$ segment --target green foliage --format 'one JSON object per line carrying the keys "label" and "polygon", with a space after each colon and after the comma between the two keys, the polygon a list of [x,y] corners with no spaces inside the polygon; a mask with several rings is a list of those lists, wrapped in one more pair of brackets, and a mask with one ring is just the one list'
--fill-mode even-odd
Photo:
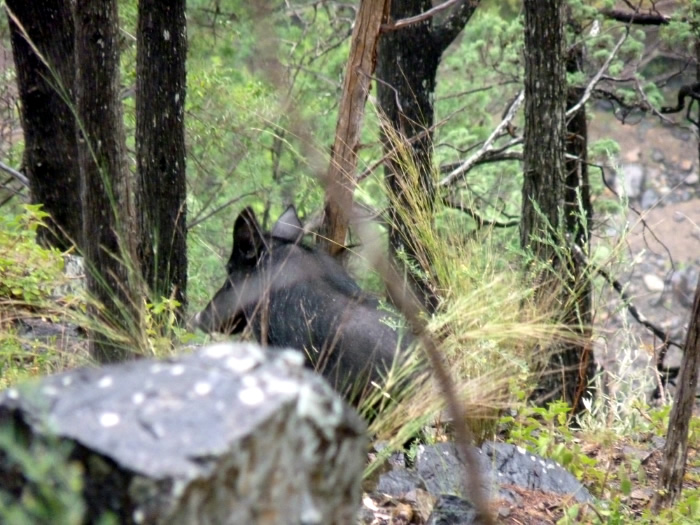
{"label": "green foliage", "polygon": [[35,439],[28,447],[21,445],[16,433],[5,427],[0,430],[0,457],[6,469],[15,469],[16,475],[24,479],[19,486],[20,494],[18,498],[9,494],[9,487],[0,488],[0,521],[9,525],[46,524],[59,523],[69,525],[82,525],[85,512],[85,505],[81,495],[83,484],[82,470],[80,466],[68,460],[69,449],[56,441],[44,442]]}
{"label": "green foliage", "polygon": [[175,349],[175,345],[186,344],[196,337],[179,323],[177,316],[177,310],[180,306],[179,302],[172,298],[161,297],[159,301],[146,304],[145,319],[145,330],[149,345],[150,354],[158,356],[170,355]]}
{"label": "green foliage", "polygon": [[4,278],[0,282],[0,309],[3,303],[11,302],[25,304],[36,304],[47,299],[61,277],[63,262],[60,252],[54,249],[45,249],[36,244],[35,239],[36,231],[47,214],[41,210],[41,205],[23,205],[23,213],[16,215],[6,214],[0,215],[0,272]]}

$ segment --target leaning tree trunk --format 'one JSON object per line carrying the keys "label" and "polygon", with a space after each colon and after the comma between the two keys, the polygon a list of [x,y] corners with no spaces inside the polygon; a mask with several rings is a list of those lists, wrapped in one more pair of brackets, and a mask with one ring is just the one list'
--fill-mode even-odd
{"label": "leaning tree trunk", "polygon": [[185,0],[172,0],[168,3],[157,0],[140,0],[137,39],[136,128],[137,161],[138,169],[135,196],[139,225],[138,256],[144,278],[156,300],[163,296],[175,298],[180,304],[179,317],[183,318],[186,307],[187,260],[186,253],[186,201],[184,107],[186,88],[185,64],[187,43],[185,13]]}
{"label": "leaning tree trunk", "polygon": [[[131,296],[129,266],[132,262],[129,244],[134,235],[130,228],[131,208],[128,175],[125,160],[125,137],[119,93],[118,15],[116,0],[75,0],[75,13],[76,98],[78,118],[81,124],[78,137],[84,219],[85,256],[88,290],[104,307],[92,306],[91,312],[98,322],[113,329],[132,334],[138,320],[136,316],[137,303]],[[117,344],[97,328],[90,333],[90,350],[93,357],[100,362],[116,361],[127,357],[132,350]]]}
{"label": "leaning tree trunk", "polygon": [[[673,504],[681,495],[688,457],[688,443],[690,424],[696,404],[696,398],[700,360],[700,279],[697,284],[679,375],[676,382],[678,386],[669,418],[669,423],[664,450],[663,462],[658,482],[658,490],[653,502],[654,511]],[[700,83],[700,35],[696,34],[695,48],[696,60],[696,81]],[[700,158],[700,141],[698,141],[698,153]],[[698,112],[698,122],[700,122],[700,106]]]}
{"label": "leaning tree trunk", "polygon": [[388,0],[378,2],[364,0],[359,7],[353,29],[349,56],[345,74],[331,159],[324,183],[325,188],[324,221],[321,231],[324,245],[327,251],[334,255],[338,254],[345,246],[356,182],[355,175],[361,129],[364,116],[364,110],[376,61],[376,52],[381,24],[385,21],[388,10]]}
{"label": "leaning tree trunk", "polygon": [[700,280],[697,286],[679,375],[677,379],[678,387],[669,418],[669,423],[664,450],[664,457],[658,484],[658,491],[654,498],[653,508],[657,510],[674,502],[681,494],[688,456],[688,438],[693,411],[696,406],[696,396],[698,380],[698,370],[700,366]]}
{"label": "leaning tree trunk", "polygon": [[[384,130],[381,137],[385,153],[390,156],[385,171],[386,184],[393,195],[394,204],[390,208],[389,242],[393,252],[403,252],[409,262],[420,268],[426,277],[411,276],[425,306],[432,312],[437,307],[438,299],[434,287],[430,281],[431,265],[430,255],[420,249],[421,243],[409,218],[419,213],[431,218],[435,199],[436,187],[432,162],[432,146],[434,115],[433,103],[437,70],[442,54],[471,17],[479,1],[460,2],[439,24],[434,16],[396,30],[389,27],[380,40],[377,65],[377,96],[380,109],[392,130],[389,134]],[[393,22],[420,14],[434,6],[431,0],[392,0],[390,16]],[[406,159],[398,159],[392,153],[397,139],[407,142],[412,166],[416,171],[417,181],[413,180],[406,171]],[[416,205],[423,206],[424,210],[414,210]]]}
{"label": "leaning tree trunk", "polygon": [[7,0],[8,18],[20,100],[20,110],[25,142],[23,166],[30,183],[32,202],[43,204],[43,208],[49,215],[47,227],[37,230],[40,244],[66,250],[75,244],[82,248],[82,219],[80,197],[80,179],[74,114],[74,29],[69,0],[47,0],[40,2],[21,0]]}
{"label": "leaning tree trunk", "polygon": [[[566,130],[565,111],[567,100],[565,69],[565,38],[561,0],[525,0],[525,116],[524,139],[524,173],[520,235],[521,247],[530,251],[543,267],[549,267],[553,273],[542,272],[539,296],[543,299],[551,296],[554,287],[557,293],[562,294],[562,279],[556,274],[562,274],[566,260],[565,235],[566,189],[565,136]],[[552,350],[549,361],[542,372],[538,386],[533,395],[541,401],[561,397],[580,408],[580,385],[587,385],[587,366],[580,377],[581,348],[576,344]],[[562,320],[571,322],[571,312],[564,312]],[[559,295],[558,301],[565,305],[570,298]],[[579,173],[580,165],[574,168]]]}

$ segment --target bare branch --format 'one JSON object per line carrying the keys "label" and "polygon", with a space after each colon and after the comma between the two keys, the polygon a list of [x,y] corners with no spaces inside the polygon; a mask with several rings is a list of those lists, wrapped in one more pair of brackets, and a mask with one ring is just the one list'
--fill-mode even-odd
{"label": "bare branch", "polygon": [[[500,137],[513,119],[518,109],[524,100],[524,90],[521,90],[509,109],[504,118],[484,143],[479,150],[462,164],[440,181],[440,186],[448,186],[454,183],[460,176],[468,171],[488,152],[492,150],[492,144],[496,138]],[[509,143],[512,145],[522,142],[521,137]]]}
{"label": "bare branch", "polygon": [[505,228],[518,226],[520,222],[520,218],[505,222],[492,221],[483,218],[473,209],[462,202],[457,202],[447,197],[442,200],[447,206],[465,213],[471,217],[476,221],[478,228],[488,227],[497,228]]}
{"label": "bare branch", "polygon": [[665,25],[669,24],[671,17],[657,13],[651,13],[627,12],[615,9],[600,9],[599,12],[608,18],[629,24],[642,25]]}
{"label": "bare branch", "polygon": [[5,172],[12,176],[21,183],[24,187],[29,187],[29,181],[27,177],[20,172],[7,165],[0,161],[0,169]]}
{"label": "bare branch", "polygon": [[[492,150],[485,153],[482,158],[477,161],[474,165],[478,165],[490,163],[509,161],[523,161],[523,156],[522,152],[503,152],[496,150]],[[440,174],[448,173],[461,166],[464,161],[459,161],[447,164],[440,167]]]}
{"label": "bare branch", "polygon": [[226,208],[247,197],[258,194],[256,192],[248,192],[231,199],[225,203],[219,206],[213,210],[202,217],[190,222],[187,226],[188,231],[192,229],[203,222]]}
{"label": "bare branch", "polygon": [[607,69],[622,45],[626,40],[629,34],[629,27],[626,27],[624,33],[615,46],[603,65],[589,83],[586,88],[580,100],[566,112],[566,117],[568,118],[577,113],[583,105],[587,102],[600,79]]}
{"label": "bare branch", "polygon": [[447,1],[434,7],[423,13],[394,22],[381,25],[381,32],[386,32],[395,31],[405,27],[417,24],[432,17],[438,13],[458,3],[466,0],[447,0]]}

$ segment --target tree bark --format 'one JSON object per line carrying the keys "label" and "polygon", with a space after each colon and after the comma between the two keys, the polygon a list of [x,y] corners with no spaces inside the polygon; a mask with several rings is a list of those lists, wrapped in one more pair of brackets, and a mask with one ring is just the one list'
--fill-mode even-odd
{"label": "tree bark", "polygon": [[677,383],[678,387],[669,419],[669,425],[664,448],[664,458],[659,479],[658,490],[653,505],[656,510],[675,501],[681,493],[688,454],[688,437],[690,421],[693,411],[698,380],[698,369],[700,365],[700,281],[696,289],[692,313],[690,319],[687,337]]}
{"label": "tree bark", "polygon": [[[567,293],[562,285],[565,264],[573,257],[566,257],[566,227],[572,227],[581,242],[588,234],[578,226],[577,192],[585,174],[579,161],[568,164],[571,171],[568,175],[565,159],[567,127],[565,117],[567,98],[565,67],[565,46],[564,17],[561,0],[525,0],[525,115],[524,138],[524,174],[520,231],[521,246],[552,271],[540,273],[539,299],[549,299],[554,291],[558,294]],[[562,398],[571,404],[575,411],[582,409],[581,394],[587,385],[592,364],[586,343],[550,349],[551,355],[542,372],[533,397],[540,401]],[[555,296],[563,311],[562,320],[577,327],[581,326],[580,314],[585,314],[590,310],[585,292],[578,297]],[[569,146],[580,158],[585,145],[585,120],[577,113],[571,125],[579,140],[570,142]],[[579,298],[584,301],[583,309],[577,311],[575,302]]]}
{"label": "tree bark", "polygon": [[330,254],[338,254],[345,245],[355,185],[355,173],[357,161],[357,151],[366,101],[376,61],[376,48],[381,25],[388,13],[389,0],[375,1],[363,0],[360,5],[353,30],[350,54],[345,74],[343,89],[331,159],[325,182],[326,194],[324,207],[325,215],[322,231],[323,242]]}
{"label": "tree bark", "polygon": [[80,198],[80,179],[74,113],[74,31],[72,14],[68,0],[47,0],[43,2],[20,0],[8,0],[7,4],[11,41],[21,104],[20,111],[25,143],[23,169],[29,179],[32,202],[43,204],[43,208],[49,215],[47,227],[38,229],[38,241],[45,246],[53,246],[65,251],[75,244],[82,248],[82,214]]}
{"label": "tree bark", "polygon": [[144,278],[156,300],[163,296],[175,298],[181,305],[177,312],[182,321],[186,308],[187,257],[186,252],[186,191],[184,113],[186,89],[186,72],[185,67],[187,42],[185,12],[185,0],[162,1],[158,0],[140,0],[137,39],[136,121],[137,172],[135,196],[138,224],[138,256]]}
{"label": "tree bark", "polygon": [[524,139],[524,180],[522,194],[522,212],[520,230],[521,247],[529,249],[545,261],[554,255],[549,245],[534,238],[548,236],[560,232],[560,215],[563,209],[565,181],[564,150],[566,94],[564,60],[564,36],[561,0],[525,0],[525,116]]}
{"label": "tree bark", "polygon": [[[385,170],[385,179],[396,203],[390,207],[389,235],[390,247],[395,253],[402,252],[411,263],[422,270],[424,275],[431,276],[431,263],[428,253],[420,253],[420,240],[416,238],[413,225],[406,219],[419,213],[432,216],[436,191],[435,174],[432,161],[432,147],[434,115],[433,101],[438,67],[443,52],[461,31],[476,9],[479,1],[464,1],[455,6],[446,18],[440,22],[433,16],[418,23],[383,33],[379,44],[377,70],[377,96],[381,112],[393,130],[389,135],[383,130],[381,136],[385,154],[394,150],[396,137],[407,144],[413,167],[417,172],[417,182],[407,175],[405,160],[390,154]],[[429,10],[432,6],[432,0],[393,0],[390,19],[396,21],[414,16]],[[434,311],[438,303],[438,298],[429,278],[422,278],[412,275],[412,280],[427,310]],[[407,192],[414,192],[421,196],[419,203],[427,209],[413,210],[417,203],[415,198],[407,198]]]}
{"label": "tree bark", "polygon": [[[129,335],[138,321],[136,314],[138,301],[132,299],[129,267],[133,262],[130,243],[133,238],[130,190],[125,159],[125,139],[119,93],[118,16],[116,0],[75,0],[76,99],[79,122],[78,143],[84,216],[85,259],[87,271],[87,289],[104,307],[91,306],[91,312],[98,322]],[[100,330],[92,330],[90,336],[90,353],[98,362],[110,362],[126,358],[134,350],[118,345]]]}
{"label": "tree bark", "polygon": [[[587,159],[588,136],[587,127],[586,108],[584,104],[567,122],[566,133],[566,157],[565,162],[566,176],[564,196],[565,225],[569,241],[576,244],[581,252],[588,255],[590,238],[589,231],[593,217]],[[595,373],[595,363],[591,344],[592,306],[592,294],[590,277],[584,265],[575,257],[570,257],[567,262],[569,279],[568,288],[573,291],[567,306],[568,318],[565,322],[580,336],[580,340],[569,345],[563,353],[570,356],[578,373],[576,391],[568,393],[575,413],[583,409],[582,400]],[[582,45],[570,49],[566,61],[566,69],[569,74],[582,71],[584,58]],[[583,95],[585,89],[572,87],[567,90],[566,109],[574,107]]]}

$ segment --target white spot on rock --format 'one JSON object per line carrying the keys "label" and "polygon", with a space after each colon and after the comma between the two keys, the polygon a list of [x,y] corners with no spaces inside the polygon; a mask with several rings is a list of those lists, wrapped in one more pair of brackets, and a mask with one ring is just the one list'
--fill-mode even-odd
{"label": "white spot on rock", "polygon": [[120,417],[117,413],[109,412],[104,412],[99,417],[99,421],[102,426],[107,428],[115,426],[120,423]]}
{"label": "white spot on rock", "polygon": [[46,395],[52,397],[56,397],[59,393],[59,392],[55,387],[50,385],[47,385],[42,388],[42,392]]}
{"label": "white spot on rock", "polygon": [[526,453],[526,450],[523,448],[519,446],[516,446],[516,449],[519,453],[524,454]]}
{"label": "white spot on rock", "polygon": [[273,393],[288,394],[294,394],[299,391],[299,387],[297,382],[288,380],[278,379],[273,379],[267,384],[269,392]]}
{"label": "white spot on rock", "polygon": [[251,387],[243,389],[239,393],[239,399],[243,404],[251,406],[261,404],[264,400],[265,397],[262,389],[258,387]]}
{"label": "white spot on rock", "polygon": [[250,356],[241,358],[233,356],[227,358],[225,364],[226,368],[234,372],[243,373],[253,369],[257,365],[257,360]]}
{"label": "white spot on rock", "polygon": [[142,392],[137,392],[132,395],[132,401],[135,405],[139,405],[143,403],[145,400],[145,396]]}
{"label": "white spot on rock", "polygon": [[[212,345],[203,350],[203,355],[210,358],[215,359],[220,359],[227,356],[231,355],[232,351],[232,344],[223,342],[216,344]],[[197,320],[199,315],[198,313],[196,318]]]}
{"label": "white spot on rock", "polygon": [[100,388],[107,388],[112,386],[113,384],[113,378],[110,376],[104,376],[98,381],[97,386]]}
{"label": "white spot on rock", "polygon": [[68,375],[66,376],[64,376],[61,381],[63,386],[68,386],[72,384],[73,380],[72,376]]}
{"label": "white spot on rock", "polygon": [[172,367],[170,371],[171,375],[176,376],[183,375],[185,371],[185,367],[181,364],[177,364]]}
{"label": "white spot on rock", "polygon": [[11,399],[15,399],[15,400],[19,398],[19,393],[16,389],[12,388],[11,388],[7,390],[7,397]]}
{"label": "white spot on rock", "polygon": [[197,395],[202,396],[209,394],[212,390],[212,386],[209,382],[200,381],[194,384],[194,391]]}

